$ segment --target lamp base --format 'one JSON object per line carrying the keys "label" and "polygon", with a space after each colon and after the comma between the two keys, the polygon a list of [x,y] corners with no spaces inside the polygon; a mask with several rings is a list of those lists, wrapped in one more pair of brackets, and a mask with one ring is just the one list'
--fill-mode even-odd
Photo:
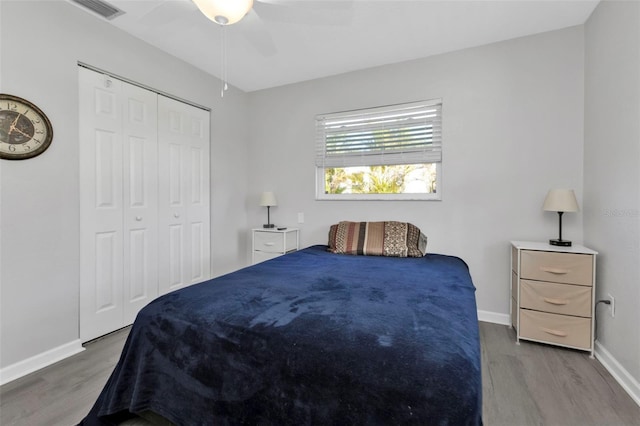
{"label": "lamp base", "polygon": [[264,223],[263,228],[275,228],[275,225],[273,224],[265,224]]}
{"label": "lamp base", "polygon": [[549,240],[549,242],[550,245],[567,247],[571,247],[572,246],[572,242],[567,240],[553,239]]}

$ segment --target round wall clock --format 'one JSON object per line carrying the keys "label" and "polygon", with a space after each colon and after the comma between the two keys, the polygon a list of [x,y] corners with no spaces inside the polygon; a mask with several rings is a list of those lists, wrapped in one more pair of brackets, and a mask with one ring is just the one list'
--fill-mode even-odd
{"label": "round wall clock", "polygon": [[46,115],[34,104],[26,100],[16,96],[5,94],[0,94],[0,158],[11,160],[20,160],[34,157],[45,151],[49,146],[53,137],[52,125]]}

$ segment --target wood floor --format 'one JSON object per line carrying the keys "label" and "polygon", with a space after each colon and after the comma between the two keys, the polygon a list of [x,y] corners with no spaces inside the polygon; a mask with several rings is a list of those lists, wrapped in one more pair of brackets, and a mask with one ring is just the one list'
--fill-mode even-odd
{"label": "wood floor", "polygon": [[588,353],[522,341],[520,345],[515,344],[515,333],[510,327],[480,322],[482,361],[483,401],[483,418],[485,425],[524,426],[533,425],[566,426],[630,426],[640,425],[640,408],[596,359],[591,359]]}
{"label": "wood floor", "polygon": [[[640,426],[640,409],[596,359],[590,359],[586,353],[526,342],[516,345],[513,331],[509,327],[487,323],[480,323],[482,354],[483,398],[483,419],[486,426],[519,426],[538,425],[561,426]],[[124,329],[89,344],[86,351],[32,374],[0,387],[0,426],[22,425],[29,426],[75,425],[87,414],[117,361],[129,329]]]}

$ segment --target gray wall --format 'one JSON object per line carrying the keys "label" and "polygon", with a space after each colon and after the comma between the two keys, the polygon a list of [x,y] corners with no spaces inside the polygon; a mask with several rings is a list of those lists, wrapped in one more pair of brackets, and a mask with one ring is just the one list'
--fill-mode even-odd
{"label": "gray wall", "polygon": [[[65,2],[1,0],[0,5],[0,91],[25,97],[40,106],[54,122],[55,138],[49,150],[37,158],[18,162],[0,161],[0,368],[78,339],[79,255],[77,61],[82,61],[211,108],[212,250],[214,276],[246,265],[250,238],[246,228],[264,223],[265,210],[257,205],[262,190],[274,190],[280,203],[272,211],[273,222],[301,228],[302,246],[326,242],[327,226],[340,220],[410,220],[429,235],[429,251],[459,255],[469,263],[478,292],[479,309],[505,316],[509,310],[509,239],[545,240],[557,234],[557,215],[540,210],[548,188],[575,188],[583,212],[565,215],[565,237],[578,243],[583,241],[601,252],[598,266],[599,298],[610,292],[617,298],[616,319],[600,315],[599,341],[640,381],[640,314],[636,307],[640,294],[640,129],[639,3],[602,2],[586,25],[442,55],[248,94],[232,89],[221,101],[218,80],[120,31]],[[435,202],[386,202],[314,201],[314,115],[321,113],[441,97],[444,102],[444,144],[443,200]],[[305,213],[305,224],[297,224],[297,212]],[[30,31],[24,31],[23,22],[30,22]]]}
{"label": "gray wall", "polygon": [[[273,190],[278,198],[278,206],[272,209],[272,219],[277,224],[301,227],[302,246],[326,242],[329,225],[341,220],[398,220],[413,222],[429,236],[429,251],[460,256],[469,264],[476,288],[479,309],[501,314],[504,320],[509,312],[509,240],[544,240],[557,237],[557,214],[542,211],[543,199],[550,188],[574,188],[581,203],[583,174],[583,30],[581,26],[456,52],[257,92],[250,93],[249,220],[257,226],[266,220],[266,212],[257,205],[262,190]],[[443,98],[443,163],[442,201],[409,201],[395,202],[373,201],[315,201],[314,118],[316,114],[433,98]],[[565,215],[563,237],[582,243],[582,213]],[[297,212],[305,213],[305,224],[297,224]]]}
{"label": "gray wall", "polygon": [[636,380],[636,392],[640,392],[637,384],[640,380],[640,237],[640,3],[604,1],[599,4],[585,26],[585,117],[584,234],[586,243],[600,252],[597,270],[598,300],[613,294],[616,301],[615,318],[611,318],[606,307],[598,308],[598,341]]}
{"label": "gray wall", "polygon": [[136,39],[64,1],[4,1],[0,3],[1,76],[0,90],[26,98],[38,105],[51,119],[54,129],[54,139],[50,148],[38,157],[24,161],[0,161],[0,324],[0,368],[78,339],[79,251],[78,92],[77,62],[82,61],[174,95],[211,108],[211,180],[213,273],[217,275],[236,269],[246,263],[246,233],[237,231],[246,228],[245,195],[247,190],[245,112],[246,94],[232,88],[221,101],[219,94],[220,81]]}

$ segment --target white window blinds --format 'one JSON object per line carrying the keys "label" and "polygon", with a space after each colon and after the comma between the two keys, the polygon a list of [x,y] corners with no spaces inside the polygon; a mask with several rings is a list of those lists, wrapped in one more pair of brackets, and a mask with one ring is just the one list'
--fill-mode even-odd
{"label": "white window blinds", "polygon": [[320,115],[316,116],[316,167],[339,167],[411,164],[442,162],[441,112],[442,103],[440,99],[353,111]]}

